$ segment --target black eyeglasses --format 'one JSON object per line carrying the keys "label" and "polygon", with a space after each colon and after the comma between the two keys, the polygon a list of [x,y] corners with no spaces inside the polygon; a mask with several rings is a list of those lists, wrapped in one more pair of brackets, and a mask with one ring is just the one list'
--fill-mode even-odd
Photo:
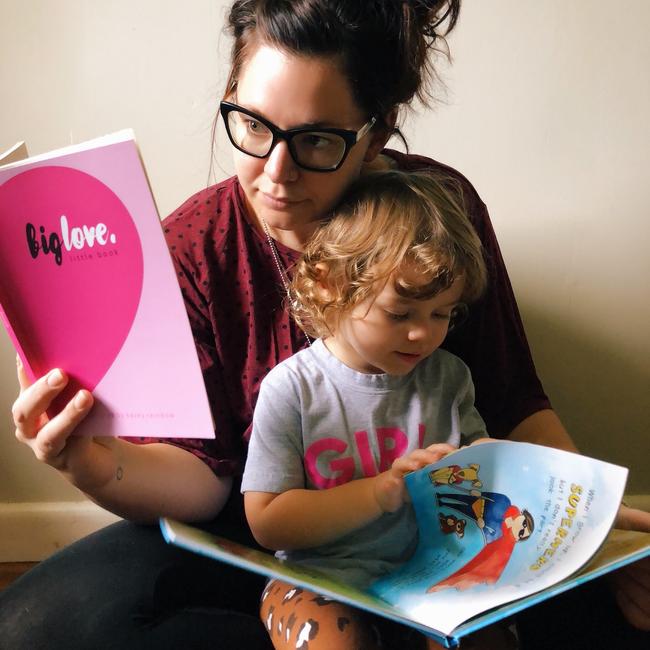
{"label": "black eyeglasses", "polygon": [[369,132],[376,122],[374,117],[357,131],[326,127],[320,128],[297,128],[284,131],[259,115],[230,102],[221,101],[220,109],[230,141],[239,151],[258,158],[264,158],[269,155],[278,141],[285,140],[291,156],[296,165],[309,171],[324,172],[336,171],[344,162],[351,148]]}

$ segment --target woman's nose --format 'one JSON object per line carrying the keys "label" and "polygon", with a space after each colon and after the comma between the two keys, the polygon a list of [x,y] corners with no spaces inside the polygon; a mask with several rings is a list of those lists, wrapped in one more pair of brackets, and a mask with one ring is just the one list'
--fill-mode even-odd
{"label": "woman's nose", "polygon": [[278,141],[270,153],[265,164],[265,172],[270,179],[275,183],[283,183],[297,180],[299,173],[299,169],[292,158],[286,141]]}

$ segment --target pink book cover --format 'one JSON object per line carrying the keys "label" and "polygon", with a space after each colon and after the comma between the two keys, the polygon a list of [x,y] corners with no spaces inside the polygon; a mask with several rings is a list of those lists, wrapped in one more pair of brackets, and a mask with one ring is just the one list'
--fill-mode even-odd
{"label": "pink book cover", "polygon": [[29,376],[34,380],[56,366],[65,369],[71,382],[47,414],[55,416],[81,386],[92,391],[96,405],[75,433],[82,435],[140,437],[214,438],[212,421],[199,363],[182,297],[150,188],[132,131],[121,132],[0,167],[0,315]]}

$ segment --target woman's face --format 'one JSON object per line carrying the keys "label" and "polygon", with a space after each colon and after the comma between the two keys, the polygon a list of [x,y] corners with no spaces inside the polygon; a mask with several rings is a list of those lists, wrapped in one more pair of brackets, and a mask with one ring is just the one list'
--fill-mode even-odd
{"label": "woman's face", "polygon": [[[267,45],[261,45],[251,55],[242,68],[235,95],[227,99],[264,117],[283,130],[311,125],[359,130],[371,117],[364,114],[353,98],[348,81],[332,60],[292,55]],[[306,241],[317,221],[327,214],[336,204],[348,186],[359,174],[364,158],[369,161],[377,155],[385,141],[374,130],[352,147],[343,164],[337,171],[322,173],[304,170],[295,164],[284,141],[279,141],[266,159],[259,159],[235,150],[234,155],[236,172],[244,191],[251,214],[258,219],[264,219],[280,240],[288,240],[281,231],[292,231],[297,240]]]}

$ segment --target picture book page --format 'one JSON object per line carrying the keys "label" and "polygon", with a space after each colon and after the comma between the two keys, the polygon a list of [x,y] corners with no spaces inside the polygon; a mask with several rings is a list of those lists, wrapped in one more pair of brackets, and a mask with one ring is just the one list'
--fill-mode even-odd
{"label": "picture book page", "polygon": [[192,526],[166,518],[160,518],[160,527],[164,538],[170,543],[196,553],[246,569],[259,574],[289,582],[300,588],[312,590],[319,594],[386,617],[401,623],[411,624],[408,618],[397,608],[372,595],[347,584],[315,568],[278,559],[272,554],[254,549],[224,538],[216,536]]}
{"label": "picture book page", "polygon": [[588,562],[604,541],[613,523],[623,492],[627,475],[627,469],[578,455],[529,444],[500,441],[470,446],[452,454],[436,464],[408,475],[406,480],[418,521],[419,539],[416,554],[399,570],[373,584],[371,592],[407,612],[415,620],[432,626],[447,634],[464,621],[481,612],[543,589],[571,575]]}

